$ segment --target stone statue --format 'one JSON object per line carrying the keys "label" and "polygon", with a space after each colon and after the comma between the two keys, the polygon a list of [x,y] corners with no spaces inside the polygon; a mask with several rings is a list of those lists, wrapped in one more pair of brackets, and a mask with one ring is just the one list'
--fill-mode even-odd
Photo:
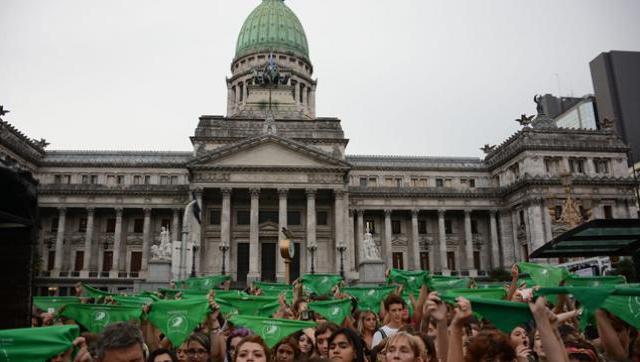
{"label": "stone statue", "polygon": [[381,260],[380,253],[377,246],[374,241],[371,233],[367,230],[365,234],[363,241],[362,250],[363,260]]}
{"label": "stone statue", "polygon": [[533,116],[528,116],[525,114],[521,114],[520,118],[514,120],[517,122],[522,126],[526,126],[530,125],[532,120],[535,117]]}
{"label": "stone statue", "polygon": [[539,115],[544,113],[542,102],[543,98],[541,95],[535,95],[533,99],[536,104],[537,115],[538,113]]}
{"label": "stone statue", "polygon": [[255,85],[264,86],[270,86],[287,85],[289,82],[289,75],[284,74],[280,73],[279,69],[275,61],[275,57],[271,53],[266,64],[263,69],[256,68],[252,70],[252,75],[253,81]]}
{"label": "stone statue", "polygon": [[486,144],[481,148],[480,149],[486,154],[488,154],[494,151],[496,147],[495,145]]}
{"label": "stone statue", "polygon": [[152,260],[172,260],[172,244],[170,240],[170,233],[168,229],[163,226],[161,230],[160,237],[160,244],[154,244],[151,248]]}

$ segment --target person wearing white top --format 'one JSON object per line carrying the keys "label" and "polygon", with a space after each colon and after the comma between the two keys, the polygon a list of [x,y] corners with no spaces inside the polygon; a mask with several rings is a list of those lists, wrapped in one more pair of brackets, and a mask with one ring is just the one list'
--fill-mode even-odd
{"label": "person wearing white top", "polygon": [[384,305],[386,312],[389,316],[389,322],[373,334],[371,349],[377,345],[384,339],[398,332],[399,329],[404,325],[403,320],[403,311],[406,307],[406,302],[400,297],[394,294],[390,294],[385,300]]}

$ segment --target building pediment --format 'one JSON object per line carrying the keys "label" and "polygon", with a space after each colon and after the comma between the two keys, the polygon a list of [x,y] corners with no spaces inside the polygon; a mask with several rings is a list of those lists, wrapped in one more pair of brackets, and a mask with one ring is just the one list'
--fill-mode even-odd
{"label": "building pediment", "polygon": [[284,168],[289,169],[293,168],[308,169],[342,169],[346,170],[351,167],[347,162],[305,145],[301,143],[270,134],[266,134],[244,140],[240,142],[214,150],[189,162],[188,167],[194,169],[229,168],[267,168],[271,169]]}

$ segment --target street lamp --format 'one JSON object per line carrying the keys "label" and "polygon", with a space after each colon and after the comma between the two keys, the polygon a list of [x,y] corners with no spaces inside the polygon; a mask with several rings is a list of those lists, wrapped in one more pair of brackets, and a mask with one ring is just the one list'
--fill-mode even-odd
{"label": "street lamp", "polygon": [[226,253],[229,249],[230,248],[229,245],[224,242],[219,246],[219,249],[222,253],[222,267],[221,274],[224,275],[226,274],[225,265],[226,267]]}
{"label": "street lamp", "polygon": [[306,247],[311,254],[311,274],[315,274],[314,261],[314,256],[315,252],[317,249],[317,245],[313,244]]}
{"label": "street lamp", "polygon": [[346,244],[344,242],[340,242],[337,246],[336,248],[340,254],[340,274],[343,279],[344,279],[344,259],[343,257],[345,252],[347,248]]}

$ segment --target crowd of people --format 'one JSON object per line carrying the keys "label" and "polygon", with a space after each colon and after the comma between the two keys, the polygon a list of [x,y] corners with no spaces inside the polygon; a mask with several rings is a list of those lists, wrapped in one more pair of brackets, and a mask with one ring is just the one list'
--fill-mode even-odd
{"label": "crowd of people", "polygon": [[[142,305],[142,319],[106,324],[98,334],[62,313],[34,308],[33,327],[57,325],[78,326],[71,347],[51,357],[49,361],[201,362],[206,361],[244,362],[333,361],[349,362],[400,361],[434,362],[493,361],[556,361],[561,362],[640,361],[640,340],[636,323],[627,316],[623,319],[613,313],[615,309],[592,303],[590,299],[578,298],[561,290],[553,295],[541,285],[523,282],[521,270],[514,265],[511,282],[495,289],[503,289],[492,303],[498,306],[497,312],[489,313],[478,298],[471,293],[484,290],[479,287],[447,290],[437,288],[421,279],[399,273],[400,277],[390,279],[389,293],[372,301],[350,295],[340,283],[333,285],[329,296],[310,293],[304,288],[303,281],[294,282],[289,294],[280,293],[275,308],[257,325],[244,324],[225,308],[220,297],[226,290],[213,288],[207,291],[208,310],[205,316],[180,344],[173,344],[161,326],[144,317],[154,309],[154,303]],[[337,304],[345,299],[350,300],[348,313],[338,320],[318,311],[314,303]],[[294,331],[273,340],[263,321],[289,321]],[[265,296],[265,285],[256,284],[243,292],[250,296]],[[95,303],[95,297],[87,298],[85,286],[79,284],[75,291],[84,303]],[[187,293],[177,292],[171,296],[177,300],[188,297]],[[611,294],[619,285],[605,289]],[[0,334],[0,352],[2,352],[2,338]],[[168,296],[166,290],[158,296]],[[519,323],[512,322],[523,315]]]}

